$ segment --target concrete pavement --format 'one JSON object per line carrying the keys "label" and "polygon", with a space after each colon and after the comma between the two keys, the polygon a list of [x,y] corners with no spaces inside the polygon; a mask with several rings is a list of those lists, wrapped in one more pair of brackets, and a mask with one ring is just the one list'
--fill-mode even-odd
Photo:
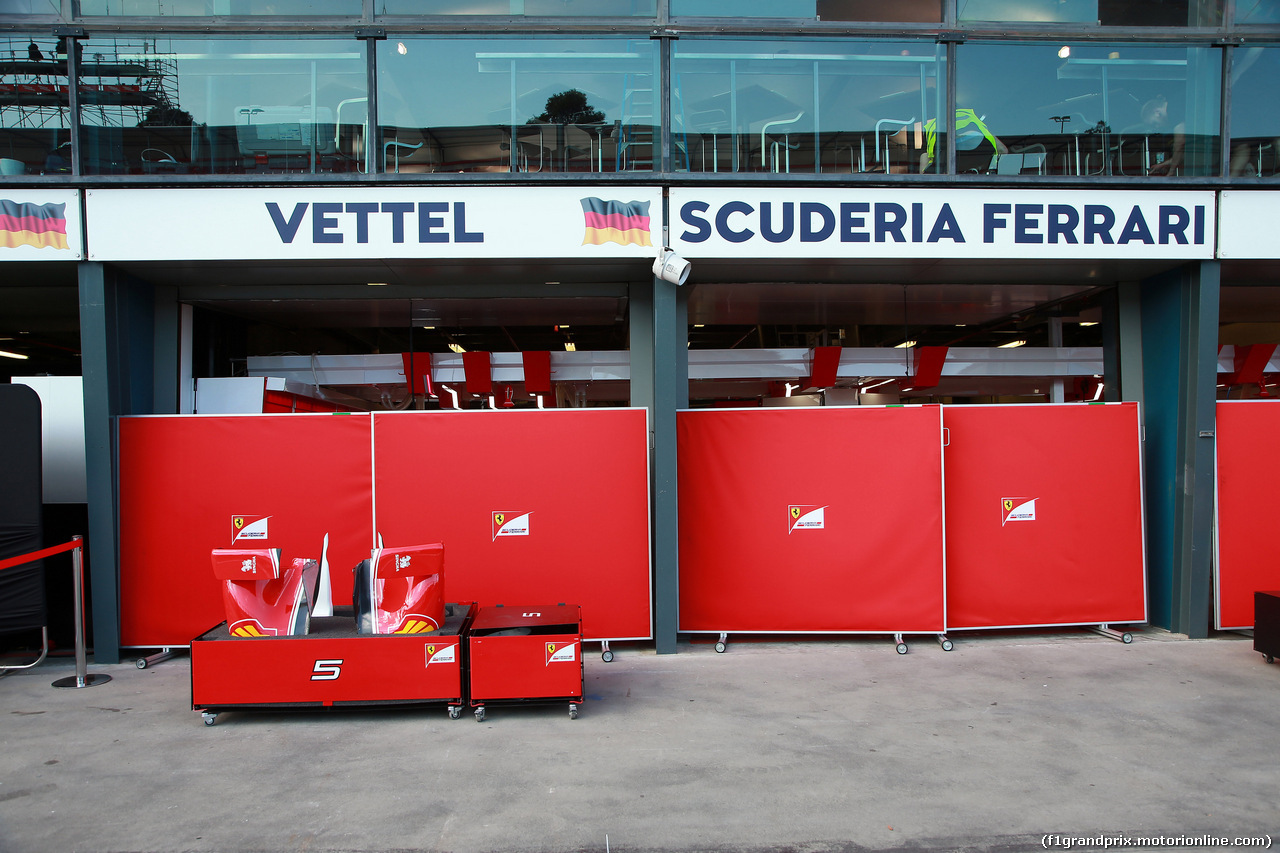
{"label": "concrete pavement", "polygon": [[226,713],[210,728],[190,708],[189,666],[185,655],[142,671],[129,664],[89,667],[114,679],[81,691],[53,689],[50,682],[75,670],[67,658],[0,679],[0,853],[67,851],[711,851],[826,853],[841,851],[1015,851],[1041,849],[1044,836],[1280,836],[1276,761],[1280,742],[1280,666],[1267,666],[1245,637],[1227,634],[1195,641],[1149,629],[1128,646],[1087,632],[956,634],[953,652],[921,637],[900,657],[888,637],[735,641],[720,655],[705,643],[683,643],[675,656],[616,644],[613,664],[588,648],[585,703],[577,721],[563,707],[491,709],[483,724],[436,709],[282,714]]}

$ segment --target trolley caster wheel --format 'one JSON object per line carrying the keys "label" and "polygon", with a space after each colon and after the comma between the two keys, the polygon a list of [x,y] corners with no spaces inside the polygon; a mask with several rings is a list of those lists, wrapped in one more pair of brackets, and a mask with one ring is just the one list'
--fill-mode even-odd
{"label": "trolley caster wheel", "polygon": [[217,714],[206,712],[202,712],[202,719],[205,726],[210,727],[216,724]]}
{"label": "trolley caster wheel", "polygon": [[904,655],[908,653],[908,648],[907,644],[903,642],[899,642],[896,646],[896,650],[899,655]]}
{"label": "trolley caster wheel", "polygon": [[949,640],[944,640],[941,644],[943,651],[949,652],[953,650],[954,645],[953,641]]}
{"label": "trolley caster wheel", "polygon": [[576,720],[578,716],[578,710],[576,704],[569,704],[569,716],[571,720]]}
{"label": "trolley caster wheel", "polygon": [[1274,655],[1268,654],[1264,654],[1264,659],[1267,664],[1273,664],[1275,660]]}
{"label": "trolley caster wheel", "polygon": [[148,664],[145,658],[138,658],[135,663],[137,669],[141,670],[145,670]]}
{"label": "trolley caster wheel", "polygon": [[606,663],[611,663],[614,659],[614,654],[611,650],[607,650],[601,653],[602,661]]}
{"label": "trolley caster wheel", "polygon": [[474,715],[477,722],[483,722],[485,718],[485,709],[482,707],[477,707],[474,712]]}
{"label": "trolley caster wheel", "polygon": [[716,652],[723,654],[726,650],[726,644],[722,641],[717,641],[714,647]]}
{"label": "trolley caster wheel", "polygon": [[449,718],[455,720],[460,718],[461,712],[461,708],[457,706],[450,706],[448,709],[448,714]]}
{"label": "trolley caster wheel", "polygon": [[1133,635],[1129,632],[1124,632],[1121,637],[1122,644],[1131,644],[1133,641]]}

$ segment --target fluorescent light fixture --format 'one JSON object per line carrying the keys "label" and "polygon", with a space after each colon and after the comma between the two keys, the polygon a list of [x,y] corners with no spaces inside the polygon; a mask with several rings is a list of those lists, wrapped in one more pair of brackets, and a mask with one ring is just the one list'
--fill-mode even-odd
{"label": "fluorescent light fixture", "polygon": [[367,285],[372,287],[377,286],[388,286],[388,283],[384,282],[368,282]]}
{"label": "fluorescent light fixture", "polygon": [[894,378],[889,378],[860,388],[858,392],[864,393],[870,390],[890,383],[896,381]]}
{"label": "fluorescent light fixture", "polygon": [[908,340],[894,346],[894,348],[909,348],[913,347],[917,345],[917,340]]}
{"label": "fluorescent light fixture", "polygon": [[451,351],[455,353],[461,354],[466,352],[465,348],[458,344],[453,342],[449,342],[448,346]]}
{"label": "fluorescent light fixture", "polygon": [[692,326],[695,328],[704,328],[706,324],[699,323],[697,323]]}
{"label": "fluorescent light fixture", "polygon": [[1028,341],[1020,339],[1019,340],[1015,340],[999,345],[999,348],[1014,348],[1024,346]]}
{"label": "fluorescent light fixture", "polygon": [[564,343],[564,350],[567,352],[576,352],[576,345],[573,341],[569,341]]}
{"label": "fluorescent light fixture", "polygon": [[1058,50],[1057,55],[1061,58],[1066,58],[1070,56],[1071,50],[1069,46],[1064,45]]}
{"label": "fluorescent light fixture", "polygon": [[7,351],[0,351],[0,357],[22,360],[26,360],[30,357],[28,355]]}
{"label": "fluorescent light fixture", "polygon": [[1078,324],[1082,327],[1087,327],[1097,325],[1097,321],[1082,321]]}
{"label": "fluorescent light fixture", "polygon": [[437,327],[434,326],[429,325],[421,327],[425,330],[433,330]]}

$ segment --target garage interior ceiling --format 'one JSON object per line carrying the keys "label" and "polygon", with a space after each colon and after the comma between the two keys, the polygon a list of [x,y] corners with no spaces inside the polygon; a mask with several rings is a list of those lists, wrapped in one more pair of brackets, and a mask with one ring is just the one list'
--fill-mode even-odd
{"label": "garage interior ceiling", "polygon": [[[225,262],[121,264],[123,270],[144,281],[177,288],[179,299],[244,330],[245,356],[294,353],[345,354],[406,351],[447,352],[451,343],[473,351],[561,350],[570,342],[580,351],[626,349],[630,285],[649,282],[648,263],[527,260],[473,261]],[[693,275],[687,287],[690,348],[719,349],[833,345],[886,348],[911,339],[922,345],[995,346],[1016,338],[1032,346],[1049,346],[1049,317],[1063,317],[1065,346],[1100,346],[1101,327],[1078,324],[1102,319],[1097,296],[1116,281],[1137,281],[1175,267],[1177,262],[947,261],[751,261],[693,259]],[[78,274],[73,264],[7,263],[0,284],[0,346],[32,356],[24,362],[0,358],[0,368],[10,375],[79,374]],[[1280,339],[1280,263],[1223,263],[1222,343],[1273,343]],[[996,395],[1020,390],[993,380],[985,390]]]}

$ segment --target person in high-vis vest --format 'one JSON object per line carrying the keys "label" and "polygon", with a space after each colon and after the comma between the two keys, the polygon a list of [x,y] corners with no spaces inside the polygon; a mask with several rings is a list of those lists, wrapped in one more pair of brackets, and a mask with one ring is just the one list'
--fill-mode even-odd
{"label": "person in high-vis vest", "polygon": [[[987,127],[982,119],[970,108],[958,108],[956,112],[956,132],[958,141],[965,131],[971,128],[970,133],[977,132],[991,145],[993,155],[1001,155],[1008,152],[1007,148]],[[920,157],[921,172],[932,171],[935,161],[935,150],[937,139],[936,118],[931,118],[924,125],[926,140],[926,146]]]}

